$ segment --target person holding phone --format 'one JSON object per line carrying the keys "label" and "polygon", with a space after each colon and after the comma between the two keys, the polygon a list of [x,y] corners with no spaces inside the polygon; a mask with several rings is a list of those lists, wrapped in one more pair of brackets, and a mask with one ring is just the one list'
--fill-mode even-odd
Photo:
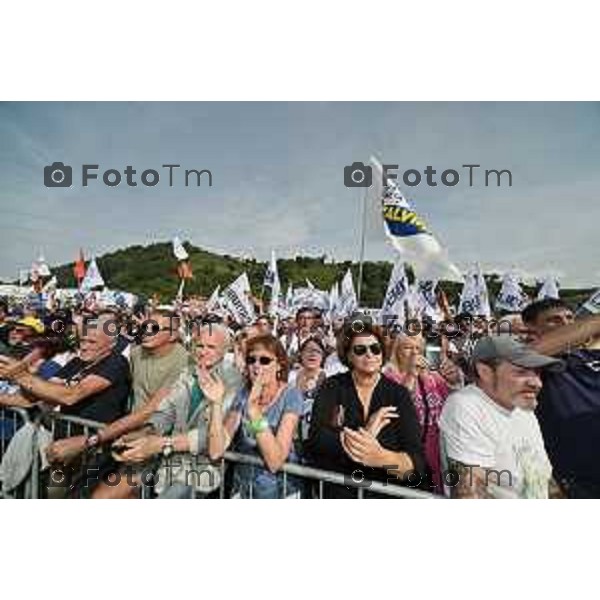
{"label": "person holding phone", "polygon": [[440,344],[426,343],[422,335],[410,335],[403,333],[397,336],[392,347],[390,360],[384,371],[386,377],[408,389],[415,407],[421,430],[421,437],[429,470],[432,492],[443,494],[442,469],[440,455],[440,443],[439,418],[446,399],[452,390],[461,387],[463,382],[461,371],[446,355],[445,337]]}
{"label": "person holding phone", "polygon": [[[355,320],[344,327],[338,340],[338,355],[350,371],[329,377],[319,389],[314,402],[309,435],[305,448],[311,462],[319,468],[343,473],[348,476],[348,486],[325,484],[323,490],[325,498],[357,498],[357,488],[351,484],[371,480],[418,486],[424,474],[425,463],[416,412],[407,389],[382,376],[382,367],[386,358],[384,338],[380,328],[369,323]],[[375,496],[366,491],[364,495]]]}
{"label": "person holding phone", "polygon": [[235,449],[243,454],[257,456],[262,459],[263,465],[234,464],[232,497],[251,498],[265,498],[299,497],[302,487],[301,482],[290,476],[285,478],[278,472],[286,462],[298,462],[298,457],[294,449],[293,441],[303,409],[303,395],[296,387],[288,385],[288,359],[282,343],[271,335],[259,335],[248,340],[245,348],[246,382],[236,396],[230,409],[223,415],[222,405],[218,393],[208,396],[211,403],[208,438],[208,453],[212,460],[220,459],[230,446],[234,436],[238,434]]}

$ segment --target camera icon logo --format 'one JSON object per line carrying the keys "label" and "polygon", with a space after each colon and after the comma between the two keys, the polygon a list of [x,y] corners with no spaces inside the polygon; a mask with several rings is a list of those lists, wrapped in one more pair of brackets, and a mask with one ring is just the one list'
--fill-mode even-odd
{"label": "camera icon logo", "polygon": [[372,183],[372,167],[368,166],[361,162],[353,162],[351,165],[344,167],[344,185],[347,187],[371,187]]}
{"label": "camera icon logo", "polygon": [[365,478],[365,473],[360,469],[356,469],[349,475],[344,473],[344,483],[347,489],[368,488],[371,486],[371,481]]}
{"label": "camera icon logo", "polygon": [[72,183],[72,167],[65,165],[61,162],[55,162],[51,165],[44,167],[44,185],[47,187],[71,187]]}

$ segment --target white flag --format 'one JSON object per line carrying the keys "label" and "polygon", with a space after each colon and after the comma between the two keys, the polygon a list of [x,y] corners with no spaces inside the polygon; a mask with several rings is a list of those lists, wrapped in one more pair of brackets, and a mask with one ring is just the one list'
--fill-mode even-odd
{"label": "white flag", "polygon": [[353,282],[352,274],[350,269],[348,269],[342,280],[341,285],[339,301],[340,311],[339,309],[340,316],[348,316],[355,312],[358,307],[358,301]]}
{"label": "white flag", "polygon": [[329,293],[329,308],[330,318],[333,318],[337,316],[339,305],[339,286],[336,281],[332,286]]}
{"label": "white flag", "polygon": [[290,283],[288,287],[286,295],[285,302],[286,309],[288,312],[291,311],[293,302],[293,285]]}
{"label": "white flag", "polygon": [[173,252],[178,261],[187,260],[189,257],[189,255],[182,244],[178,236],[174,236],[172,244],[173,244]]}
{"label": "white flag", "polygon": [[322,291],[306,287],[304,288],[298,288],[294,289],[292,298],[291,307],[294,312],[302,308],[308,307],[311,308],[316,308],[322,311],[327,311],[329,308],[329,293]]}
{"label": "white flag", "polygon": [[95,259],[96,258],[92,258],[89,265],[84,278],[81,284],[82,291],[89,291],[97,287],[104,287],[105,283],[101,275]]}
{"label": "white flag", "polygon": [[403,261],[410,263],[416,276],[423,280],[434,280],[445,279],[459,281],[463,281],[463,277],[457,267],[452,263],[434,235],[428,229],[423,219],[414,209],[403,195],[395,181],[388,178],[384,187],[382,180],[383,176],[383,167],[376,158],[371,157],[371,161],[375,168],[373,175],[373,188],[376,195],[375,201],[380,203],[382,213],[384,230],[393,247],[399,252]]}
{"label": "white flag", "polygon": [[583,315],[589,315],[591,314],[596,315],[600,314],[600,289],[597,289],[592,295],[585,303],[580,306],[576,312],[576,316]]}
{"label": "white flag", "polygon": [[[397,319],[402,326],[405,320],[405,301],[409,292],[409,287],[403,262],[398,259],[393,268],[382,305],[381,311],[382,319],[389,321]],[[383,323],[387,326],[390,323]]]}
{"label": "white flag", "polygon": [[559,290],[557,282],[554,277],[548,276],[544,280],[540,289],[537,296],[537,301],[542,300],[548,298],[559,299]]}
{"label": "white flag", "polygon": [[43,277],[47,277],[51,275],[51,273],[43,255],[40,255],[40,256],[36,262],[37,262],[37,271],[38,275]]}
{"label": "white flag", "polygon": [[428,281],[416,281],[414,285],[414,302],[418,309],[419,314],[428,317],[436,322],[443,320],[443,315],[437,299],[436,293],[437,281],[426,280]]}
{"label": "white flag", "polygon": [[526,303],[526,299],[521,287],[518,276],[513,272],[507,272],[503,277],[502,285],[495,303],[496,310],[502,310],[515,313],[520,312]]}
{"label": "white flag", "polygon": [[222,300],[224,305],[231,313],[236,321],[243,325],[252,323],[255,319],[255,313],[251,298],[251,292],[249,280],[246,272],[244,272],[222,292]]}
{"label": "white flag", "polygon": [[267,287],[272,288],[279,279],[278,275],[276,259],[274,250],[272,250],[269,264],[268,264],[263,283],[263,287]]}
{"label": "white flag", "polygon": [[40,272],[40,265],[37,261],[33,261],[30,270],[30,275],[29,277],[32,283],[34,283],[38,281],[41,275]]}
{"label": "white flag", "polygon": [[207,301],[205,307],[206,312],[209,312],[218,309],[219,305],[219,299],[220,285],[217,286],[212,293],[210,297]]}
{"label": "white flag", "polygon": [[491,310],[489,304],[489,297],[485,280],[478,265],[474,270],[472,270],[467,274],[461,295],[458,311],[458,313],[467,313],[473,316],[482,316],[489,318],[491,314]]}
{"label": "white flag", "polygon": [[22,287],[25,285],[30,278],[31,273],[29,269],[20,269],[19,272],[19,286]]}
{"label": "white flag", "polygon": [[271,299],[268,312],[272,314],[277,314],[279,309],[279,297],[281,293],[281,286],[278,272],[276,259],[274,250],[272,250],[270,263],[266,273],[263,285],[271,289]]}
{"label": "white flag", "polygon": [[407,315],[408,319],[420,319],[422,311],[422,307],[419,300],[416,287],[414,283],[410,285],[408,291],[406,298],[406,303]]}

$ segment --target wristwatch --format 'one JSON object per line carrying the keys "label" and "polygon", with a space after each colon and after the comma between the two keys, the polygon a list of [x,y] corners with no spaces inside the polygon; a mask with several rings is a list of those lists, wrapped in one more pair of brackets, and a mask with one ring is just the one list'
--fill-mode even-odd
{"label": "wristwatch", "polygon": [[174,450],[174,442],[172,438],[168,438],[163,442],[162,449],[162,453],[163,457],[167,458],[171,456],[173,454]]}

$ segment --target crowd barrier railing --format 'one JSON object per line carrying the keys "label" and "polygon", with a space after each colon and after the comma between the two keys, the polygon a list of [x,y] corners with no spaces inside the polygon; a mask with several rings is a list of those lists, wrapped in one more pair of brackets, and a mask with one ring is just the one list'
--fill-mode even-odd
{"label": "crowd barrier railing", "polygon": [[[324,470],[298,463],[285,463],[280,471],[283,482],[281,498],[288,498],[288,478],[293,477],[307,482],[311,488],[311,498],[320,499],[324,498],[325,485],[329,484],[338,485],[356,489],[356,499],[362,499],[373,494],[393,498],[416,499],[442,499],[443,497],[414,488],[376,481],[356,481],[342,473]],[[82,435],[89,436],[103,427],[103,423],[68,415],[64,415],[54,411],[47,412],[39,411],[32,418],[26,410],[14,408],[0,408],[0,418],[9,417],[16,428],[19,423],[23,424],[27,422],[33,423],[37,431],[43,426],[51,432],[53,441],[60,432],[60,438]],[[215,496],[226,499],[226,470],[237,464],[249,465],[264,469],[264,463],[259,457],[228,451],[220,461],[210,461],[205,457],[198,457],[205,463],[218,468],[220,472],[220,481]],[[37,448],[37,440],[34,435],[33,441],[34,447],[30,486],[32,498],[45,498],[41,473],[41,458]],[[140,498],[154,498],[151,486],[140,485]],[[192,491],[190,498],[203,497]],[[254,497],[250,486],[250,498]],[[0,487],[0,498],[4,497]],[[2,450],[6,447],[3,441]]]}
{"label": "crowd barrier railing", "polygon": [[[356,481],[347,475],[337,472],[324,470],[296,463],[286,463],[281,470],[283,482],[283,490],[282,497],[288,497],[288,476],[292,476],[315,484],[315,499],[323,499],[325,484],[331,484],[355,488],[357,499],[364,499],[365,495],[376,494],[394,498],[417,499],[437,499],[443,497],[409,487],[369,480]],[[234,452],[226,452],[222,462],[229,465],[240,464],[251,465],[264,468],[263,460],[255,456],[246,455]],[[220,486],[222,490],[224,482],[222,477]],[[252,486],[249,491],[252,498]]]}

